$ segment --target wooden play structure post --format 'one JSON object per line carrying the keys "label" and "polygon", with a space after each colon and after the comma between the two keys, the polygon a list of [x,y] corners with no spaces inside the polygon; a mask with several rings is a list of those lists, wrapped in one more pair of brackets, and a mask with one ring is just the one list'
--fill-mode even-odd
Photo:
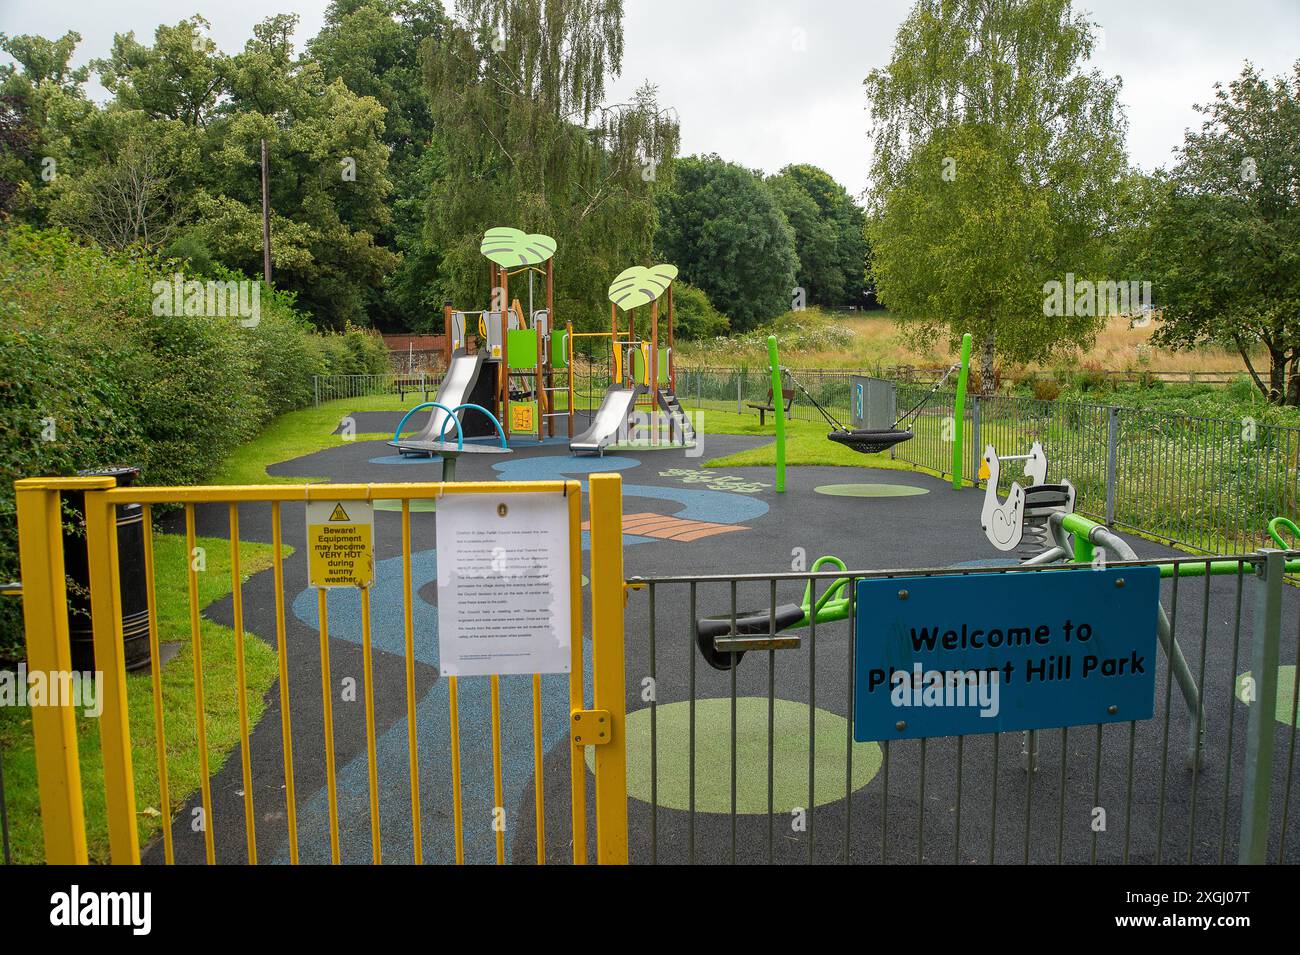
{"label": "wooden play structure post", "polygon": [[619,347],[618,339],[617,306],[611,301],[611,344],[613,351],[611,355],[612,368],[611,366],[612,382],[620,385],[622,378],[620,373],[621,367],[617,354]]}
{"label": "wooden play structure post", "polygon": [[503,265],[500,270],[500,282],[502,309],[501,314],[501,352],[499,370],[499,403],[502,413],[502,424],[507,443],[511,434],[509,406],[509,362],[508,349],[509,313],[508,272]]}
{"label": "wooden play structure post", "polygon": [[[546,410],[549,410],[553,386],[553,372],[554,358],[553,349],[541,341],[539,335],[539,365],[544,350],[546,357],[546,366],[544,387],[538,394],[545,396]],[[553,342],[556,323],[553,308],[553,258],[548,258],[546,265],[546,295],[547,329],[548,338]],[[545,419],[547,423],[547,437],[554,437],[554,417],[547,415]],[[570,438],[573,432],[570,427]],[[539,422],[539,437],[541,432]]]}
{"label": "wooden play structure post", "polygon": [[669,284],[667,291],[667,323],[669,370],[669,383],[671,393],[676,397],[674,338],[674,314],[673,285]]}
{"label": "wooden play structure post", "polygon": [[[651,352],[648,367],[651,392],[652,396],[656,393],[658,386],[658,351],[657,346],[658,324],[658,299],[651,303]],[[652,398],[651,403],[653,407],[657,407],[657,402]]]}
{"label": "wooden play structure post", "polygon": [[444,365],[444,370],[450,370],[453,349],[453,310],[451,301],[445,301],[443,307],[444,329],[444,345],[443,349]]}
{"label": "wooden play structure post", "polygon": [[568,427],[568,433],[571,440],[574,435],[574,412],[575,396],[573,382],[575,347],[573,327],[571,322],[566,323],[565,349],[568,405],[567,409]]}

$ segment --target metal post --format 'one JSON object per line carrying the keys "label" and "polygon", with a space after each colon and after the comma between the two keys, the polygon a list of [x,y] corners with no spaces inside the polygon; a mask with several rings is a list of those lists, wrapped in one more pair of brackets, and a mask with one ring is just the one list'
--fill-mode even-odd
{"label": "metal post", "polygon": [[981,396],[975,394],[972,398],[972,433],[971,460],[971,473],[973,477],[973,483],[978,489],[980,465],[983,456],[982,451],[983,446],[981,438],[981,411],[982,405]]}
{"label": "metal post", "polygon": [[589,483],[589,505],[591,528],[592,667],[595,710],[608,712],[610,724],[609,742],[596,746],[595,766],[597,860],[598,864],[626,864],[628,860],[628,833],[625,737],[626,692],[624,678],[624,579],[623,574],[621,477],[616,474],[592,474]]}
{"label": "metal post", "polygon": [[3,747],[0,747],[0,841],[3,845],[3,857],[5,865],[12,865],[10,846],[7,812],[4,788],[3,763]]}
{"label": "metal post", "polygon": [[320,387],[319,376],[315,375],[314,374],[313,379],[315,406],[318,407],[320,403]]}
{"label": "metal post", "polygon": [[[84,478],[76,479],[21,479],[14,482],[23,596],[23,614],[28,666],[35,672],[70,674],[71,666],[62,531],[60,491],[110,487],[115,485],[113,478]],[[67,705],[32,707],[31,716],[46,863],[53,865],[84,864],[88,863],[76,718],[69,700]]]}
{"label": "metal post", "polygon": [[85,514],[92,630],[95,664],[101,678],[102,713],[99,720],[106,812],[111,863],[138,865],[140,861],[124,657],[115,506],[106,498],[106,490],[88,490],[85,496]]}
{"label": "metal post", "polygon": [[1115,502],[1117,482],[1118,443],[1119,427],[1119,409],[1112,405],[1108,410],[1109,414],[1108,421],[1105,523],[1109,526],[1113,525],[1115,518]]}
{"label": "metal post", "polygon": [[1262,560],[1258,563],[1250,676],[1253,682],[1255,697],[1249,708],[1246,736],[1245,771],[1242,786],[1241,830],[1239,846],[1239,863],[1244,864],[1261,864],[1265,862],[1269,831],[1269,810],[1273,772],[1274,724],[1276,718],[1277,686],[1281,624],[1281,593],[1285,568],[1282,550],[1269,549],[1260,551]]}
{"label": "metal post", "polygon": [[955,394],[953,415],[954,427],[952,458],[952,487],[960,491],[963,481],[963,464],[964,409],[967,390],[969,367],[972,344],[972,336],[967,333],[963,335],[961,346],[961,365]]}
{"label": "metal post", "polygon": [[742,410],[742,378],[741,374],[738,370],[736,373],[736,412],[738,415],[743,413]]}

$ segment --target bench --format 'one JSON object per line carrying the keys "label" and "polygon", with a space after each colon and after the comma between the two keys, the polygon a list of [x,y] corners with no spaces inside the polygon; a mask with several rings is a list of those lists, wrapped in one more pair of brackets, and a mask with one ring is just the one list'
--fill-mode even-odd
{"label": "bench", "polygon": [[[748,402],[747,406],[760,411],[760,425],[765,425],[765,413],[770,412],[776,413],[773,397],[773,389],[769,387],[764,405]],[[782,395],[785,415],[789,418],[795,395],[795,388],[782,388]]]}
{"label": "bench", "polygon": [[400,376],[393,381],[394,389],[399,395],[399,400],[404,402],[406,393],[418,393],[423,392],[425,401],[429,400],[430,391],[434,389],[433,384],[428,376]]}

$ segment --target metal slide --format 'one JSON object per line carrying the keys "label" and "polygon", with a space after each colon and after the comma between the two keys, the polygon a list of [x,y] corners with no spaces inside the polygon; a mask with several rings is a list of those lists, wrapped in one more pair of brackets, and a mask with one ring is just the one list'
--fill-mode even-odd
{"label": "metal slide", "polygon": [[[451,363],[437,393],[436,402],[448,408],[454,408],[466,403],[475,386],[483,365],[484,352],[469,354],[462,348],[453,353]],[[415,434],[402,436],[388,444],[398,448],[401,453],[429,453],[429,448],[420,446],[438,442],[446,423],[451,434],[455,434],[455,426],[446,422],[447,413],[439,408],[433,408],[428,422],[424,429]]]}
{"label": "metal slide", "polygon": [[639,386],[614,386],[609,389],[588,430],[570,441],[569,446],[571,453],[603,453],[603,449],[626,424],[633,411],[637,397],[645,389]]}

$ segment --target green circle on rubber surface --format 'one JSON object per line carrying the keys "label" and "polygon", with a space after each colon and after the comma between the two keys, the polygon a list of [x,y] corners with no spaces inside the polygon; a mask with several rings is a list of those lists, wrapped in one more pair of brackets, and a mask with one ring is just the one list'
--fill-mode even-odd
{"label": "green circle on rubber surface", "polygon": [[[434,512],[436,509],[436,499],[428,498],[410,499],[410,509],[411,513]],[[374,510],[402,512],[402,500],[381,500],[373,501]]]}
{"label": "green circle on rubber surface", "polygon": [[[1300,726],[1300,707],[1296,706],[1296,667],[1292,665],[1279,665],[1277,676],[1277,697],[1275,709],[1275,719],[1284,725],[1293,725]],[[1254,701],[1245,699],[1246,693],[1246,682],[1252,677],[1249,670],[1237,676],[1235,694],[1239,700],[1249,705]]]}
{"label": "green circle on rubber surface", "polygon": [[[695,706],[695,809],[700,812],[729,813],[731,776],[731,698],[697,700]],[[773,708],[773,812],[782,813],[808,806],[808,752],[809,708],[803,703],[777,699]],[[767,813],[768,701],[766,697],[739,697],[736,702],[736,754],[737,776],[736,811],[741,814]],[[657,707],[658,804],[669,809],[689,810],[689,759],[690,703],[683,701]],[[847,720],[818,707],[816,714],[815,806],[837,801],[845,797]],[[630,712],[626,718],[628,794],[647,803],[651,801],[650,743],[650,708]],[[854,792],[871,782],[881,767],[880,746],[872,742],[852,744],[852,776]],[[586,757],[589,770],[594,764],[594,747],[587,747]]]}
{"label": "green circle on rubber surface", "polygon": [[905,485],[887,484],[833,484],[819,486],[814,489],[817,493],[830,496],[857,497],[897,497],[923,495],[929,493],[928,489]]}

